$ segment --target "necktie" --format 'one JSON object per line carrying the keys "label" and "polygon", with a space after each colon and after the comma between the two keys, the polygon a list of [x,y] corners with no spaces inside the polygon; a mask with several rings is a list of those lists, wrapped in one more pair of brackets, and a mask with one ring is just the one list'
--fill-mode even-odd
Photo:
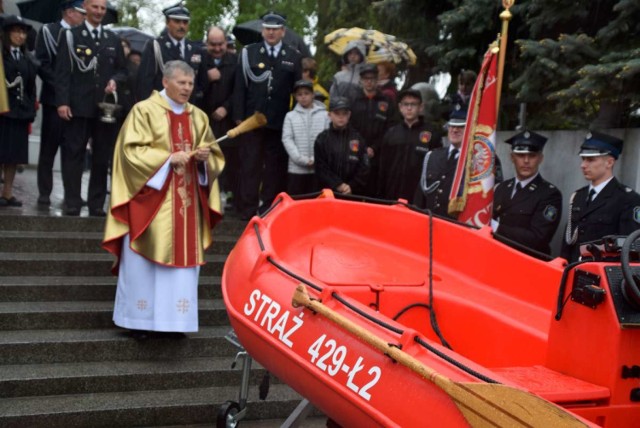
{"label": "necktie", "polygon": [[19,59],[20,61],[20,53],[19,49],[12,49],[14,59],[18,61]]}
{"label": "necktie", "polygon": [[452,160],[457,159],[459,151],[457,148],[453,148],[450,152],[449,155],[449,160]]}
{"label": "necktie", "polygon": [[94,40],[98,40],[99,36],[98,30],[97,29],[93,29],[92,31],[93,37]]}
{"label": "necktie", "polygon": [[181,43],[177,43],[175,46],[175,47],[180,58],[183,59],[184,57],[182,51],[182,47]]}
{"label": "necktie", "polygon": [[514,194],[513,192],[512,199],[523,189],[523,187],[520,182],[518,182],[515,187]]}
{"label": "necktie", "polygon": [[275,58],[276,57],[275,53],[275,49],[272,45],[270,48],[270,56],[271,58]]}
{"label": "necktie", "polygon": [[586,202],[586,206],[589,206],[590,203],[593,199],[596,193],[595,189],[592,188],[589,192]]}

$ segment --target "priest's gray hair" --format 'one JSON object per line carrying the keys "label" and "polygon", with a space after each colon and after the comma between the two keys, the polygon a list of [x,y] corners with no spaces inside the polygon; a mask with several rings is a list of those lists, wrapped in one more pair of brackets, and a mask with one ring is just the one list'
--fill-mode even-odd
{"label": "priest's gray hair", "polygon": [[185,62],[181,60],[172,60],[164,64],[163,75],[164,78],[171,79],[174,75],[177,70],[179,70],[188,75],[195,78],[195,72],[191,66]]}

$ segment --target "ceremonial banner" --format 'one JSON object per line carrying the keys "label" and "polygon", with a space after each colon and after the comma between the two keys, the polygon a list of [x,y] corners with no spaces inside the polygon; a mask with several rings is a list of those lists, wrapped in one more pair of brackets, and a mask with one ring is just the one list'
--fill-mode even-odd
{"label": "ceremonial banner", "polygon": [[492,45],[484,56],[483,63],[471,96],[466,125],[457,166],[449,199],[449,213],[457,216],[458,221],[479,227],[490,224],[493,198],[493,190],[495,178],[495,145],[497,114],[496,108],[498,47]]}
{"label": "ceremonial banner", "polygon": [[0,114],[8,112],[9,110],[8,96],[6,84],[6,79],[2,55],[2,49],[0,44]]}

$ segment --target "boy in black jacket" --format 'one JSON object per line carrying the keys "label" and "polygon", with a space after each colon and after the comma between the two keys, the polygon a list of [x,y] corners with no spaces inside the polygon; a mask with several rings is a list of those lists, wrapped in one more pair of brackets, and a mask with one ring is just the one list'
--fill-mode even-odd
{"label": "boy in black jacket", "polygon": [[318,135],[314,147],[315,169],[316,176],[321,187],[345,194],[364,194],[369,172],[369,163],[364,140],[349,124],[350,114],[350,108],[349,99],[342,97],[331,98],[329,116],[331,123],[329,128]]}

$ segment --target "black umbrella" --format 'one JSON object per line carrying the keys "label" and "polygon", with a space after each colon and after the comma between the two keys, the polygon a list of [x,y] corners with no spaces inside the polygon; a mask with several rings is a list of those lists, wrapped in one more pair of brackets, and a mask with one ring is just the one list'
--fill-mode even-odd
{"label": "black umbrella", "polygon": [[[262,41],[262,20],[256,19],[239,24],[234,27],[232,31],[238,42],[245,45]],[[311,57],[309,49],[302,38],[302,37],[288,27],[286,27],[283,43],[287,44],[299,50],[303,57]]]}
{"label": "black umbrella", "polygon": [[[61,13],[60,4],[58,1],[46,0],[5,0],[5,3],[16,3],[20,11],[20,15],[24,18],[43,23],[47,23],[59,21],[61,18]],[[106,25],[116,23],[118,20],[118,13],[116,7],[108,3],[107,6],[107,11],[102,23]]]}
{"label": "black umbrella", "polygon": [[115,27],[110,29],[113,31],[120,37],[126,38],[131,44],[131,49],[140,52],[142,52],[145,45],[147,41],[151,40],[155,37],[150,34],[144,32],[132,27]]}

